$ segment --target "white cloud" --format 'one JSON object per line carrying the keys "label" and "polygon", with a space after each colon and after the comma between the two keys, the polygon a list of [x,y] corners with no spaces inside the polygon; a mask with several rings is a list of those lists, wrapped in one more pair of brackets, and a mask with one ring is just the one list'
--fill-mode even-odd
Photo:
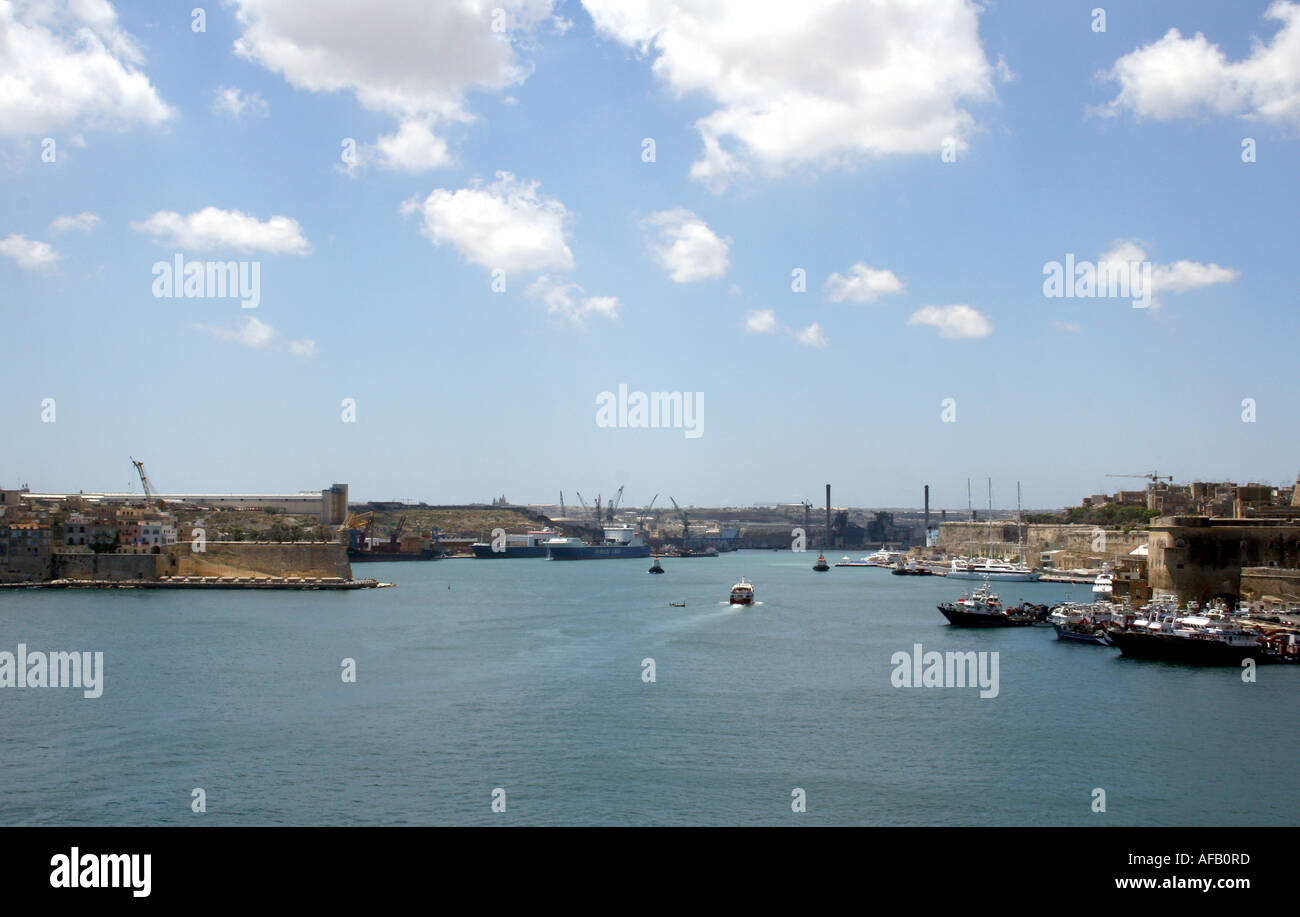
{"label": "white cloud", "polygon": [[422,231],[436,246],[451,244],[464,259],[492,270],[519,271],[538,271],[550,268],[568,270],[574,266],[574,258],[566,242],[566,225],[570,216],[563,202],[538,194],[539,182],[522,182],[509,172],[499,171],[493,184],[456,190],[436,189],[422,202],[408,201],[401,206],[402,214],[421,213]]}
{"label": "white cloud", "polygon": [[416,173],[448,165],[452,160],[446,141],[434,134],[428,124],[414,120],[406,120],[401,123],[396,133],[378,137],[372,152],[382,167],[393,170]]}
{"label": "white cloud", "polygon": [[59,217],[52,221],[49,228],[50,232],[56,234],[69,231],[89,232],[101,222],[99,217],[95,214],[87,211],[73,216],[65,216]]}
{"label": "white cloud", "polygon": [[[244,315],[234,328],[218,327],[196,324],[194,327],[210,334],[219,340],[231,342],[252,350],[281,349],[279,343],[281,336],[270,324],[254,316]],[[310,338],[287,342],[287,348],[292,355],[309,358],[315,355],[317,348],[316,342]]]}
{"label": "white cloud", "polygon": [[763,334],[774,332],[778,326],[774,310],[752,310],[747,313],[745,329],[748,333]]}
{"label": "white cloud", "polygon": [[35,240],[30,240],[19,234],[11,234],[0,241],[0,254],[11,258],[21,267],[28,270],[44,270],[53,266],[62,257],[47,243]]}
{"label": "white cloud", "polygon": [[582,326],[588,316],[598,315],[610,321],[617,320],[621,303],[617,297],[607,296],[577,297],[584,291],[577,283],[557,283],[546,275],[541,275],[526,289],[526,295],[542,302],[550,314],[563,318],[575,325]]}
{"label": "white cloud", "polygon": [[908,320],[908,325],[928,325],[937,329],[940,337],[949,339],[982,338],[992,333],[993,327],[988,318],[969,305],[957,304],[944,306],[926,306],[913,313]]}
{"label": "white cloud", "polygon": [[144,61],[131,36],[118,25],[116,10],[105,0],[51,0],[38,3],[0,2],[0,135],[25,136],[79,128],[126,129],[138,124],[159,125],[174,114],[139,67]]}
{"label": "white cloud", "polygon": [[[523,82],[531,71],[516,58],[515,49],[538,25],[550,19],[553,0],[509,0],[445,2],[402,0],[236,0],[236,16],[243,31],[234,46],[236,53],[282,75],[294,88],[317,92],[351,91],[363,107],[392,114],[404,123],[396,134],[379,139],[409,150],[408,122],[419,122],[430,134],[435,123],[471,121],[465,95],[472,90],[497,90]],[[424,142],[424,155],[417,160],[396,153],[379,164],[409,170],[413,162],[433,163],[427,152],[437,146]]]}
{"label": "white cloud", "polygon": [[642,228],[658,229],[658,242],[651,242],[650,249],[655,258],[668,272],[674,282],[683,283],[723,276],[728,268],[730,238],[723,239],[711,230],[706,223],[689,210],[681,208],[655,212],[641,222]]}
{"label": "white cloud", "polygon": [[1103,76],[1120,85],[1120,92],[1102,111],[1111,115],[1127,109],[1137,116],[1165,121],[1202,115],[1241,115],[1278,123],[1300,125],[1300,5],[1282,0],[1269,6],[1264,16],[1281,24],[1270,42],[1255,41],[1249,56],[1237,62],[1229,61],[1223,50],[1198,31],[1192,38],[1184,38],[1178,29],[1171,29],[1165,36],[1118,59]]}
{"label": "white cloud", "polygon": [[872,302],[882,295],[896,293],[902,290],[903,284],[892,271],[874,269],[859,261],[850,268],[850,276],[846,277],[833,272],[827,280],[828,296],[831,301],[838,302],[849,300],[856,302]]}
{"label": "white cloud", "polygon": [[[1164,292],[1180,293],[1212,285],[1231,282],[1240,276],[1238,271],[1212,263],[1208,264],[1184,260],[1168,264],[1152,263],[1150,276],[1152,307],[1159,307],[1157,297]],[[1097,272],[1099,278],[1114,278],[1115,284],[1128,284],[1130,289],[1139,289],[1143,278],[1131,276],[1136,266],[1150,261],[1144,244],[1133,240],[1119,240],[1113,244],[1112,248],[1098,258]]]}
{"label": "white cloud", "polygon": [[246,315],[242,317],[237,327],[233,329],[196,325],[195,327],[208,332],[220,340],[235,342],[244,347],[251,349],[266,349],[276,337],[276,333],[271,325],[253,316]]}
{"label": "white cloud", "polygon": [[702,93],[720,106],[694,123],[703,140],[703,156],[692,166],[691,175],[717,191],[752,166],[771,176],[799,163],[833,166],[867,155],[937,153],[945,136],[957,138],[962,149],[974,123],[964,103],[992,99],[992,70],[979,39],[978,5],[970,0],[845,2],[841,0],[627,0],[582,0],[599,32],[654,57],[653,72],[678,95]]}
{"label": "white cloud", "polygon": [[828,342],[818,323],[814,322],[809,326],[794,333],[797,340],[804,345],[819,348],[824,348]]}
{"label": "white cloud", "polygon": [[219,87],[216,93],[212,107],[214,113],[228,115],[237,119],[246,112],[257,117],[269,117],[269,105],[259,93],[255,92],[245,95],[241,89],[229,87]]}
{"label": "white cloud", "polygon": [[1078,333],[1082,330],[1080,325],[1078,323],[1061,321],[1055,321],[1052,326],[1064,332],[1074,334]]}
{"label": "white cloud", "polygon": [[261,251],[273,254],[306,254],[310,252],[310,245],[297,221],[277,214],[264,222],[238,211],[208,207],[185,216],[173,211],[158,211],[146,220],[132,223],[132,229],[153,235],[156,242],[164,247],[193,250],[227,248],[242,251]]}

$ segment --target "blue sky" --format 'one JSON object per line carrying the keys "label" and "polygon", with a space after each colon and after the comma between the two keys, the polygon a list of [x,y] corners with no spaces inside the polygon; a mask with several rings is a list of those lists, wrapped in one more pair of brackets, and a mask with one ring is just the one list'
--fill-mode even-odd
{"label": "blue sky", "polygon": [[[86,3],[0,3],[0,80],[22,88],[0,93],[0,305],[5,321],[0,486],[92,490],[138,487],[127,455],[145,459],[157,488],[172,491],[290,491],[349,481],[354,498],[539,502],[626,489],[626,504],[669,493],[685,506],[816,498],[829,481],[839,504],[916,505],[927,482],[938,506],[963,507],[966,478],[993,478],[996,502],[1056,506],[1129,483],[1105,474],[1157,471],[1183,479],[1293,482],[1300,464],[1295,417],[1297,133],[1300,123],[1300,3],[1110,3],[1100,32],[1090,3],[816,3],[568,2],[364,4],[254,0],[208,5],[198,32],[187,4]],[[1066,258],[1113,263],[1150,261],[1158,286],[1146,310],[1119,298],[1045,298],[1043,265]],[[153,265],[185,259],[259,263],[260,305],[244,310],[235,298],[155,298]],[[597,427],[596,398],[623,383],[631,391],[703,392],[703,431]],[[356,141],[357,162],[341,161],[345,138]],[[792,291],[793,269],[806,272],[806,292]]]}

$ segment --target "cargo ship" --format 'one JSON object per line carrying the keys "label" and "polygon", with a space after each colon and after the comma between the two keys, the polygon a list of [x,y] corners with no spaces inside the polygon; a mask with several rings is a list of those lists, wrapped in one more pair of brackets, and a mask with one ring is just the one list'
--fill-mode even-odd
{"label": "cargo ship", "polygon": [[603,526],[604,539],[600,544],[590,545],[575,537],[550,538],[545,543],[550,560],[610,559],[615,558],[642,558],[650,556],[650,547],[642,538],[640,533],[634,526],[627,524]]}
{"label": "cargo ship", "polygon": [[494,550],[491,542],[476,542],[470,546],[475,558],[486,559],[511,558],[544,558],[548,556],[547,541],[558,537],[559,533],[547,527],[540,530],[530,531],[525,534],[506,534],[504,543],[499,550]]}
{"label": "cargo ship", "polygon": [[347,549],[347,556],[350,563],[365,562],[419,561],[437,560],[443,556],[442,550],[435,545],[423,543],[422,539],[409,538],[402,541],[394,539],[380,540],[382,539],[352,539]]}

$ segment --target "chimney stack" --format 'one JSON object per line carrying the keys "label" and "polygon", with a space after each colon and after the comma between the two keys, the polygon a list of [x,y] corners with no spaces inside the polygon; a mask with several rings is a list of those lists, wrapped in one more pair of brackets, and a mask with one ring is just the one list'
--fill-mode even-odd
{"label": "chimney stack", "polygon": [[924,486],[924,527],[923,544],[928,546],[928,536],[930,528],[930,488],[928,484]]}
{"label": "chimney stack", "polygon": [[825,546],[831,547],[831,484],[825,484],[826,494],[826,505],[825,509],[826,517],[826,523]]}

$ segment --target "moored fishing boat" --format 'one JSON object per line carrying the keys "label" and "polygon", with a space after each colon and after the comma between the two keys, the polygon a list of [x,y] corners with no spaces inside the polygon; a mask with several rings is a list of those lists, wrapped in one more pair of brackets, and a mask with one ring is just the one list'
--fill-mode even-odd
{"label": "moored fishing boat", "polygon": [[1036,622],[1038,615],[1018,609],[1010,610],[1003,606],[998,595],[992,593],[990,584],[987,579],[978,589],[968,595],[964,595],[955,602],[941,603],[938,608],[952,625],[968,627],[989,627],[1030,626]]}
{"label": "moored fishing boat", "polygon": [[1098,645],[1111,645],[1106,628],[1114,619],[1108,603],[1099,603],[1092,605],[1083,605],[1072,603],[1063,603],[1051,609],[1047,619],[1054,629],[1058,638],[1070,642],[1077,642]]}

